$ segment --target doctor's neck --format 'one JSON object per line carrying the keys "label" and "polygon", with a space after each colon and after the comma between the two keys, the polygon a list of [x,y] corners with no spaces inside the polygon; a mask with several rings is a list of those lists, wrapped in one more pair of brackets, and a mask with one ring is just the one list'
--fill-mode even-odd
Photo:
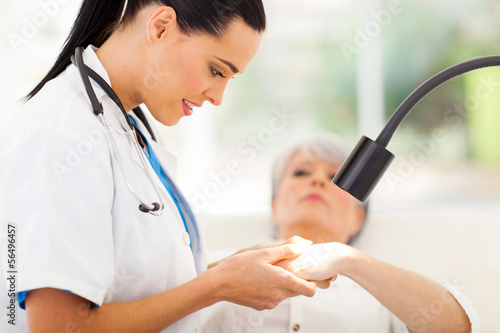
{"label": "doctor's neck", "polygon": [[143,48],[140,39],[137,35],[137,29],[133,29],[132,24],[125,27],[119,27],[101,47],[96,52],[99,59],[106,71],[111,81],[111,86],[119,98],[123,105],[126,112],[128,112],[142,103],[138,98],[138,93],[136,90],[140,85],[140,79],[141,75],[140,70],[143,66],[144,55],[142,52]]}

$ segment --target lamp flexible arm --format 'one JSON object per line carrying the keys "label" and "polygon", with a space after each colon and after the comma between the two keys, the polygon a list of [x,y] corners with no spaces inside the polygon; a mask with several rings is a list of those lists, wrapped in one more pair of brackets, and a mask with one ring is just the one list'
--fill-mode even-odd
{"label": "lamp flexible arm", "polygon": [[454,65],[438,73],[423,83],[410,94],[400,105],[393,114],[375,142],[386,148],[395,131],[406,116],[423,98],[440,85],[454,78],[471,71],[487,67],[491,67],[500,66],[500,55],[493,55],[491,56],[487,56],[475,58]]}
{"label": "lamp flexible arm", "polygon": [[372,191],[387,169],[395,156],[389,151],[386,148],[395,131],[406,116],[424,97],[437,87],[450,80],[465,73],[482,68],[489,67],[500,66],[500,55],[493,55],[484,57],[474,58],[454,65],[438,73],[423,83],[408,96],[392,115],[387,124],[382,131],[376,141],[363,136],[337,173],[332,181],[335,184],[363,202],[367,200]]}

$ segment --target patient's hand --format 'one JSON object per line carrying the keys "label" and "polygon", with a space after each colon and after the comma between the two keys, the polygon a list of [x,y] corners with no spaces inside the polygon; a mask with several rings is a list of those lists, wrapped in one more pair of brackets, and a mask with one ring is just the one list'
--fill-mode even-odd
{"label": "patient's hand", "polygon": [[353,255],[355,250],[349,246],[341,243],[331,243],[317,244],[309,246],[304,252],[303,254],[296,258],[283,260],[275,264],[276,265],[284,268],[303,279],[311,281],[322,281],[336,278],[337,274],[341,273],[343,259],[347,258]]}

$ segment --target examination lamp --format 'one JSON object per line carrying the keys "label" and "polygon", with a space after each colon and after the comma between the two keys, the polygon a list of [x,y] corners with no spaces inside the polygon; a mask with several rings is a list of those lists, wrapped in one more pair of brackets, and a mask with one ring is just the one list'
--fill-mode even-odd
{"label": "examination lamp", "polygon": [[393,114],[375,142],[363,135],[336,175],[332,180],[332,182],[359,200],[365,202],[391,163],[395,156],[389,151],[386,148],[395,131],[406,116],[423,98],[440,85],[454,78],[471,71],[487,67],[491,67],[500,66],[500,55],[494,55],[470,59],[452,66],[438,73],[423,83],[410,94],[400,105]]}

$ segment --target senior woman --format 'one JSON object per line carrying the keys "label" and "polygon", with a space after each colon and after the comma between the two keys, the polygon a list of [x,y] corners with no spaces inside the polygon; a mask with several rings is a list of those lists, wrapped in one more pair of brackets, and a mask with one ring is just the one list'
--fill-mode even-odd
{"label": "senior woman", "polygon": [[288,239],[293,236],[299,236],[314,242],[298,259],[280,261],[276,264],[307,280],[323,280],[334,279],[329,289],[319,290],[313,298],[298,297],[285,301],[274,309],[263,313],[227,303],[220,303],[207,310],[205,316],[204,331],[212,332],[389,332],[477,332],[479,328],[476,314],[466,297],[451,286],[444,286],[420,275],[371,258],[348,245],[362,228],[366,214],[366,207],[330,182],[349,152],[341,140],[331,134],[323,133],[292,147],[278,158],[273,169],[273,188],[272,209],[277,239]]}

